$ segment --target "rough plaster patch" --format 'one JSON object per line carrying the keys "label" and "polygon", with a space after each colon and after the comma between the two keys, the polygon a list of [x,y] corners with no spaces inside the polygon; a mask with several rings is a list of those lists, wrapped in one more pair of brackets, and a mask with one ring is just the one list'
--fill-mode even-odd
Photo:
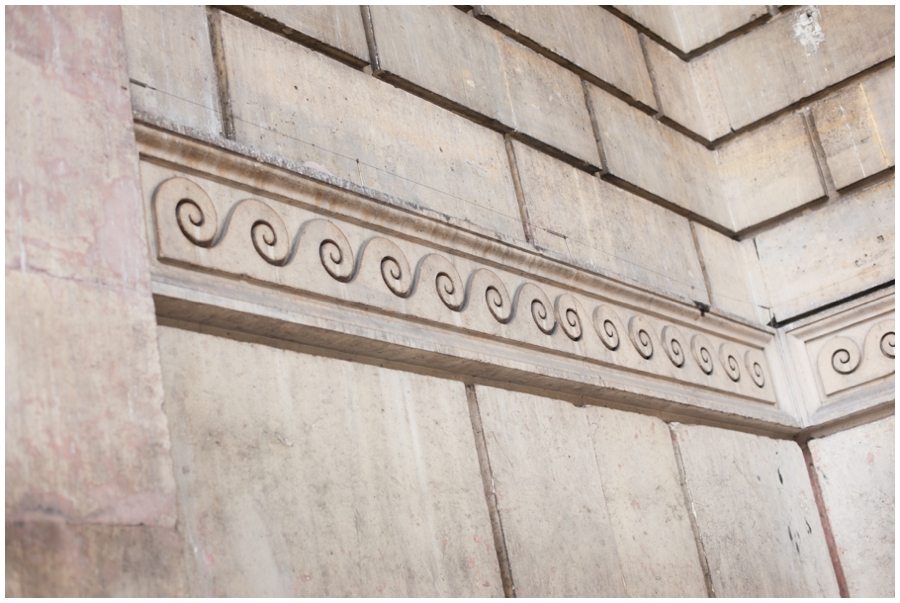
{"label": "rough plaster patch", "polygon": [[819,9],[815,6],[805,6],[799,12],[793,27],[794,34],[809,55],[810,51],[816,52],[819,45],[825,41],[824,33],[819,23],[820,15]]}

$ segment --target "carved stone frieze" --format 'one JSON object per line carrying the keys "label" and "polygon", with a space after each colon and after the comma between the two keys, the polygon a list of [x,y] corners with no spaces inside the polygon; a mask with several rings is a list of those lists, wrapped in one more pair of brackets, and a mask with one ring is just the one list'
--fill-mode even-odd
{"label": "carved stone frieze", "polygon": [[775,402],[764,354],[758,347],[720,338],[715,346],[707,335],[687,325],[607,303],[564,288],[521,276],[515,278],[497,269],[444,252],[429,252],[400,238],[384,236],[350,224],[320,217],[286,216],[290,204],[250,197],[216,204],[204,179],[162,175],[164,170],[144,171],[158,178],[151,202],[161,261],[231,277],[420,322],[426,322],[586,360],[599,366],[609,365],[658,376],[767,403]]}
{"label": "carved stone frieze", "polygon": [[786,330],[784,340],[798,378],[800,397],[805,400],[805,411],[808,415],[807,424],[818,424],[862,413],[874,412],[886,404],[892,404],[894,397],[894,347],[895,343],[893,286],[835,308],[818,316],[797,323]]}
{"label": "carved stone frieze", "polygon": [[879,321],[869,328],[861,349],[854,339],[844,336],[836,336],[826,342],[819,352],[817,366],[824,392],[829,395],[894,373],[894,319]]}

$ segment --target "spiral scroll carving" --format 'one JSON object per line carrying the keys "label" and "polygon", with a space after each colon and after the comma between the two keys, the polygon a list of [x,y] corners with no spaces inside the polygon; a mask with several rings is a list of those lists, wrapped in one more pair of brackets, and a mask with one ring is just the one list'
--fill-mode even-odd
{"label": "spiral scroll carving", "polygon": [[745,352],[744,358],[744,362],[751,379],[756,386],[760,388],[764,387],[766,382],[763,366],[764,362],[762,353],[757,350],[750,349]]}
{"label": "spiral scroll carving", "polygon": [[427,283],[432,282],[439,297],[445,306],[454,311],[460,311],[465,303],[465,287],[457,270],[449,260],[437,254],[429,254],[421,261],[418,271],[417,281],[420,286],[427,286]]}
{"label": "spiral scroll carving", "polygon": [[691,340],[691,349],[693,357],[703,372],[709,375],[713,373],[714,368],[713,355],[712,351],[713,347],[709,340],[704,336],[700,334],[695,334]]}
{"label": "spiral scroll carving", "polygon": [[834,349],[831,353],[831,365],[834,370],[841,374],[849,374],[856,370],[859,366],[862,358],[859,347],[852,339],[845,337],[836,337],[828,343]]}
{"label": "spiral scroll carving", "polygon": [[201,247],[209,247],[214,243],[218,229],[218,217],[215,207],[207,193],[196,183],[181,177],[176,177],[165,181],[158,188],[155,195],[155,202],[159,211],[163,213],[174,211],[179,228],[185,237],[194,244]]}
{"label": "spiral scroll carving", "polygon": [[554,314],[552,305],[549,298],[541,288],[531,283],[525,283],[518,289],[516,306],[517,313],[523,311],[526,306],[529,309],[534,322],[540,331],[545,334],[552,334],[556,326],[556,320]]}
{"label": "spiral scroll carving", "polygon": [[361,254],[361,265],[365,265],[371,258],[378,261],[383,281],[391,292],[399,297],[405,297],[410,293],[412,286],[412,273],[406,256],[398,246],[388,239],[381,237],[375,237],[367,242]]}
{"label": "spiral scroll carving", "polygon": [[726,373],[731,380],[736,382],[740,380],[741,373],[740,371],[739,354],[732,344],[726,342],[722,344],[719,349],[719,359],[723,366]]}
{"label": "spiral scroll carving", "polygon": [[617,325],[620,322],[614,310],[608,306],[604,305],[600,305],[595,308],[593,315],[593,323],[596,331],[601,341],[607,349],[613,351],[617,350],[620,344],[620,337]]}
{"label": "spiral scroll carving", "polygon": [[245,237],[249,236],[255,249],[261,258],[271,265],[282,266],[288,259],[291,248],[289,235],[282,219],[270,206],[263,202],[255,199],[245,199],[236,205],[230,215],[224,236],[223,244],[229,245],[236,241],[240,246],[244,246]]}
{"label": "spiral scroll carving", "polygon": [[639,315],[635,315],[629,320],[628,327],[630,339],[640,355],[646,359],[650,359],[654,352],[653,340],[651,334],[653,330],[649,322],[643,317]]}
{"label": "spiral scroll carving", "polygon": [[583,334],[583,330],[581,318],[578,309],[578,304],[574,297],[568,294],[561,294],[556,301],[556,307],[557,319],[563,331],[571,340],[576,341],[580,340]]}
{"label": "spiral scroll carving", "polygon": [[890,358],[895,358],[895,333],[892,331],[883,335],[880,341],[880,349],[884,355]]}
{"label": "spiral scroll carving", "polygon": [[499,322],[504,324],[508,322],[512,315],[512,306],[511,299],[505,286],[498,276],[486,268],[481,268],[474,273],[471,279],[469,287],[469,300],[473,299],[483,290],[484,300],[492,316]]}
{"label": "spiral scroll carving", "polygon": [[677,367],[682,367],[685,361],[686,347],[686,341],[680,331],[675,326],[667,325],[662,329],[662,345],[663,349],[673,364]]}
{"label": "spiral scroll carving", "polygon": [[343,232],[329,222],[316,220],[316,230],[323,230],[321,241],[319,245],[319,255],[322,266],[331,277],[341,282],[348,282],[353,278],[355,268],[353,251]]}

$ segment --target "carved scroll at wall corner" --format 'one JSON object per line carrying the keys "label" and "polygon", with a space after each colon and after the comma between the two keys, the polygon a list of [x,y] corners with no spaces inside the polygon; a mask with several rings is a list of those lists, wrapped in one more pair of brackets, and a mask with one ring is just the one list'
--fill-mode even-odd
{"label": "carved scroll at wall corner", "polygon": [[715,344],[704,333],[689,331],[685,325],[665,324],[660,328],[645,316],[562,292],[553,300],[536,282],[522,282],[511,294],[501,279],[487,267],[475,268],[465,279],[450,260],[437,253],[427,253],[414,265],[396,242],[381,236],[370,237],[356,253],[344,233],[334,222],[322,219],[306,220],[292,236],[280,215],[271,205],[256,199],[239,200],[221,219],[209,195],[195,181],[175,176],[159,184],[153,197],[160,259],[203,270],[250,278],[256,281],[408,317],[545,348],[543,349],[734,393],[769,404],[776,402],[763,350],[723,340]]}
{"label": "carved scroll at wall corner", "polygon": [[869,328],[861,350],[856,341],[846,336],[837,336],[827,341],[818,354],[817,367],[824,393],[829,396],[850,388],[871,382],[894,373],[895,342],[894,319],[879,321]]}

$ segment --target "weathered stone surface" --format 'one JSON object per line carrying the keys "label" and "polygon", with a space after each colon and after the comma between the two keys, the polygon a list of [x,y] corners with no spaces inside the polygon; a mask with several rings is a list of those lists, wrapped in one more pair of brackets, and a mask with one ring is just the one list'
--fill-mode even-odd
{"label": "weathered stone surface", "polygon": [[716,151],[716,159],[725,197],[729,206],[731,221],[727,226],[736,231],[740,231],[824,196],[825,192],[810,139],[802,117],[794,114],[737,139]]}
{"label": "weathered stone surface", "polygon": [[492,6],[478,6],[478,14],[501,23],[515,32],[558,55],[651,108],[656,107],[652,86],[636,30],[600,7],[590,6]]}
{"label": "weathered stone surface", "polygon": [[192,548],[187,570],[193,595],[372,596],[497,596],[503,592],[463,384],[168,328],[159,329],[166,389],[166,409],[171,419],[175,470],[179,489],[179,524]]}
{"label": "weathered stone surface", "polygon": [[605,169],[612,175],[662,198],[684,209],[726,226],[731,223],[728,207],[722,198],[720,184],[716,176],[716,155],[697,142],[688,138],[617,98],[594,86],[589,86],[589,97],[599,129],[601,145],[604,151]]}
{"label": "weathered stone surface", "polygon": [[684,61],[664,47],[646,37],[644,41],[649,65],[659,99],[660,111],[667,117],[709,141],[722,137],[730,132],[728,117],[711,66],[710,56],[706,55],[689,62]]}
{"label": "weathered stone surface", "polygon": [[812,110],[816,126],[835,185],[840,189],[894,165],[895,158],[894,109],[895,70],[891,68],[850,87],[831,97],[813,106]]}
{"label": "weathered stone surface", "polygon": [[698,252],[707,276],[709,287],[709,296],[712,307],[764,325],[771,320],[768,310],[769,302],[753,240],[736,241],[702,225],[693,222],[692,227],[697,242]]}
{"label": "weathered stone surface", "polygon": [[577,596],[625,596],[627,592],[604,498],[601,477],[598,471],[585,413],[565,402],[485,387],[476,387],[496,497],[517,597]]}
{"label": "weathered stone surface", "polygon": [[716,597],[783,597],[838,596],[838,587],[802,453],[796,442],[768,438],[710,427],[672,424],[682,459],[691,508],[694,513],[709,566]]}
{"label": "weathered stone surface", "polygon": [[894,55],[894,8],[890,6],[823,6],[819,7],[802,7],[779,16],[769,23],[714,50],[712,54],[713,67],[733,129],[738,129]]}
{"label": "weathered stone surface", "polygon": [[650,5],[640,6],[615,6],[620,10],[683,52],[687,53],[716,40],[736,29],[766,14],[767,10],[765,6],[654,6]]}
{"label": "weathered stone surface", "polygon": [[67,524],[57,517],[35,521],[6,521],[6,597],[183,597],[186,591],[182,561],[182,538],[174,529],[144,526],[105,526],[85,524],[77,525]]}
{"label": "weathered stone surface", "polygon": [[320,6],[306,5],[282,6],[268,5],[262,6],[252,5],[248,7],[265,17],[275,20],[291,29],[346,53],[364,63],[369,63],[369,52],[360,7],[353,5],[340,5]]}
{"label": "weathered stone surface", "polygon": [[373,6],[371,10],[381,69],[451,101],[503,126],[520,132],[595,166],[599,165],[599,156],[580,80],[576,75],[453,7],[399,7]]}
{"label": "weathered stone surface", "polygon": [[503,531],[508,551],[517,596],[703,596],[705,590],[696,550],[677,477],[677,470],[666,425],[657,419],[599,408],[577,408],[566,402],[481,386],[476,389]]}
{"label": "weathered stone surface", "polygon": [[231,16],[223,14],[223,29],[237,140],[296,161],[309,161],[319,164],[334,175],[474,223],[510,237],[522,239],[524,235],[502,136],[415,96]]}
{"label": "weathered stone surface", "polygon": [[206,11],[203,6],[123,6],[122,11],[128,60],[128,71],[133,107],[212,134],[220,134],[222,126]]}
{"label": "weathered stone surface", "polygon": [[692,300],[708,301],[701,268],[693,245],[688,219],[523,145],[515,143],[515,153],[523,194],[536,244],[575,258],[593,263],[618,278],[623,278]]}
{"label": "weathered stone surface", "polygon": [[175,525],[175,496],[157,348],[143,212],[133,134],[121,15],[118,8],[51,8],[21,7],[7,9],[6,50],[7,111],[16,118],[7,122],[6,285],[6,509],[8,521],[32,514],[48,514],[84,523]]}
{"label": "weathered stone surface", "polygon": [[895,186],[893,180],[814,210],[757,236],[756,244],[772,310],[777,320],[783,320],[893,279],[894,269],[894,206]]}
{"label": "weathered stone surface", "polygon": [[895,597],[895,418],[891,417],[808,442],[850,597]]}
{"label": "weathered stone surface", "polygon": [[604,496],[620,561],[627,595],[633,597],[703,597],[707,595],[705,583],[679,477],[670,434],[667,425],[657,418],[600,407],[588,406],[585,410],[598,468],[601,474]]}

